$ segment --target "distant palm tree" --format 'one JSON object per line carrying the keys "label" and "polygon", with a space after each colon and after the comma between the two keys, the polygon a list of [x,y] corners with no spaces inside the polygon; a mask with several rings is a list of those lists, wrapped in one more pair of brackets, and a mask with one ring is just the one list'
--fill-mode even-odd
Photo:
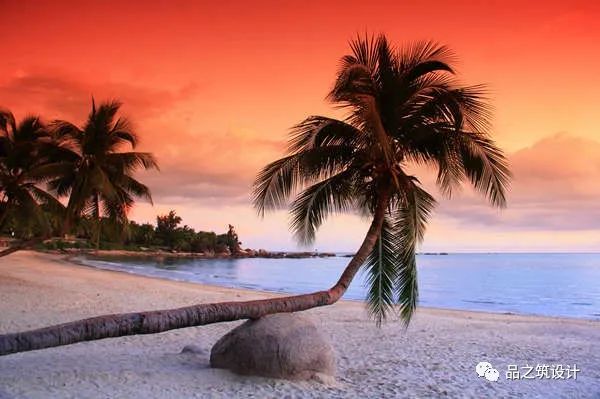
{"label": "distant palm tree", "polygon": [[335,303],[345,292],[359,268],[366,262],[369,287],[368,301],[370,310],[379,324],[386,317],[394,304],[398,302],[402,319],[408,323],[417,303],[417,286],[415,254],[417,244],[422,240],[427,222],[435,201],[407,171],[409,164],[436,166],[438,187],[447,195],[464,180],[469,181],[496,206],[505,206],[505,192],[510,176],[504,155],[489,138],[490,112],[482,86],[462,86],[453,78],[452,55],[447,48],[430,43],[418,43],[403,49],[393,49],[383,35],[376,39],[358,38],[350,43],[353,54],[343,57],[335,85],[328,97],[334,104],[348,110],[348,117],[344,121],[318,116],[310,117],[293,128],[287,156],[266,166],[255,182],[254,203],[260,213],[284,206],[290,197],[299,192],[291,206],[292,228],[300,242],[309,243],[314,239],[315,231],[331,213],[353,211],[369,216],[372,220],[365,239],[336,284],[328,290],[308,294],[254,301],[201,304],[178,309],[105,316],[68,323],[56,327],[0,336],[0,354],[4,354],[108,337],[161,332],[172,329],[249,318],[255,319],[270,313],[292,312]]}
{"label": "distant palm tree", "polygon": [[53,126],[54,133],[72,148],[70,159],[64,163],[61,176],[49,182],[49,187],[60,196],[69,195],[63,233],[68,234],[77,217],[86,216],[96,221],[95,244],[99,247],[101,218],[106,217],[113,222],[125,226],[127,222],[127,212],[134,203],[134,197],[142,197],[152,202],[150,190],[132,176],[139,169],[159,168],[152,154],[143,152],[121,152],[122,146],[129,145],[134,149],[138,142],[137,136],[132,129],[129,121],[125,118],[116,116],[121,104],[115,101],[102,103],[97,107],[92,99],[92,109],[84,126],[81,128],[67,121],[54,121]]}
{"label": "distant palm tree", "polygon": [[[0,204],[0,228],[2,228],[9,217],[22,226],[26,224],[32,224],[42,237],[49,235],[51,227],[47,211],[61,212],[64,208],[59,201],[42,188],[44,182],[56,175],[52,166],[65,150],[53,138],[38,116],[27,116],[18,124],[12,113],[6,110],[0,110],[0,192],[2,196]],[[17,245],[1,252],[0,257],[20,249],[23,245]]]}

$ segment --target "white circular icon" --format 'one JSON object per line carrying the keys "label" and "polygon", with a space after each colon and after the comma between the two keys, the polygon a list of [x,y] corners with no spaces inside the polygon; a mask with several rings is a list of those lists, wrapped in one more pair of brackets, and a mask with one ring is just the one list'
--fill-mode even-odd
{"label": "white circular icon", "polygon": [[479,362],[476,366],[476,371],[479,377],[484,377],[485,373],[487,370],[492,368],[492,365],[488,362]]}
{"label": "white circular icon", "polygon": [[488,368],[483,376],[489,381],[495,382],[498,381],[499,377],[499,372],[497,369],[493,368]]}
{"label": "white circular icon", "polygon": [[479,377],[483,377],[487,380],[493,382],[498,381],[499,377],[499,371],[493,367],[489,362],[479,362],[476,366],[476,372]]}

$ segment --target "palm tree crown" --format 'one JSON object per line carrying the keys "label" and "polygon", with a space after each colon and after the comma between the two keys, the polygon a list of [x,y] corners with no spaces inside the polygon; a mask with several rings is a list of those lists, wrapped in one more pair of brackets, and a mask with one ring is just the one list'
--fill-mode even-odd
{"label": "palm tree crown", "polygon": [[98,221],[102,215],[123,226],[127,221],[127,212],[134,202],[134,197],[142,197],[151,201],[150,189],[133,177],[134,172],[140,168],[145,169],[158,168],[156,161],[152,154],[143,152],[123,152],[119,150],[125,145],[130,145],[133,149],[137,145],[138,139],[127,119],[116,116],[121,104],[115,101],[102,103],[97,107],[92,99],[92,109],[85,124],[82,128],[65,121],[55,121],[53,125],[54,133],[72,148],[69,158],[64,157],[61,177],[49,182],[49,186],[61,196],[70,194],[67,209],[68,228],[72,219],[82,216],[92,217]]}
{"label": "palm tree crown", "polygon": [[365,264],[368,275],[368,307],[379,325],[394,305],[398,305],[402,319],[408,324],[416,306],[418,295],[415,255],[417,245],[422,241],[429,216],[436,203],[435,199],[423,189],[418,179],[406,172],[409,165],[433,165],[437,170],[437,184],[443,194],[448,196],[464,181],[468,181],[495,206],[504,207],[506,200],[505,194],[510,177],[506,159],[490,138],[490,110],[483,86],[463,86],[456,80],[451,63],[454,57],[447,47],[424,41],[401,49],[391,47],[384,35],[377,38],[358,38],[350,43],[352,54],[343,56],[334,86],[327,99],[347,111],[347,118],[340,120],[319,116],[311,116],[292,128],[287,156],[268,165],[257,176],[254,187],[254,205],[260,213],[285,206],[290,197],[296,196],[290,206],[292,231],[300,242],[306,244],[314,240],[316,230],[331,213],[351,211],[374,217],[378,206],[386,206],[377,240]]}
{"label": "palm tree crown", "polygon": [[18,219],[20,224],[31,223],[44,235],[48,235],[50,227],[47,215],[43,212],[43,207],[60,212],[64,206],[41,187],[44,182],[55,176],[49,166],[56,161],[65,150],[53,138],[38,116],[27,116],[18,124],[12,113],[6,110],[0,110],[0,191],[2,198],[0,213],[0,228],[9,216]]}

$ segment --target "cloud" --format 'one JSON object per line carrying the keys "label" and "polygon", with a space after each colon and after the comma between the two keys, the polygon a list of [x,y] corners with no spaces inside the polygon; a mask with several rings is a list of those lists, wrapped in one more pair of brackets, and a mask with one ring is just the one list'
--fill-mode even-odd
{"label": "cloud", "polygon": [[[590,199],[600,195],[600,187],[597,183],[600,176],[600,142],[591,139],[571,136],[565,133],[560,133],[540,140],[530,147],[518,151],[511,156],[511,163],[515,173],[515,183],[518,189],[515,194],[518,199],[536,198],[553,202],[557,199]],[[540,191],[547,193],[546,197],[540,195]]]}
{"label": "cloud", "polygon": [[82,120],[89,112],[92,95],[98,101],[108,99],[118,99],[124,103],[124,109],[133,113],[138,118],[142,118],[155,115],[163,112],[177,103],[189,99],[199,92],[198,84],[191,83],[183,87],[171,90],[158,89],[120,82],[84,82],[70,77],[60,72],[48,71],[38,71],[30,72],[20,71],[0,84],[0,101],[4,107],[8,107],[16,113],[40,113],[48,119],[62,118],[77,121]]}
{"label": "cloud", "polygon": [[514,177],[508,196],[508,208],[500,211],[492,209],[482,200],[478,198],[469,190],[450,201],[443,201],[438,212],[441,216],[458,222],[464,226],[492,226],[503,229],[538,230],[589,230],[598,229],[600,185],[596,182],[600,181],[600,142],[590,139],[560,133],[543,139],[528,147],[508,155]]}
{"label": "cloud", "polygon": [[[263,139],[249,129],[232,129],[221,133],[197,131],[189,132],[185,126],[172,126],[170,130],[159,130],[152,135],[146,146],[155,153],[161,167],[160,174],[153,173],[148,175],[145,181],[151,186],[157,201],[164,200],[181,202],[210,203],[217,205],[227,205],[249,202],[252,182],[257,173],[262,167],[282,154],[281,149],[282,143],[276,140]],[[163,137],[163,131],[167,133],[168,137]],[[166,144],[160,145],[161,140]]]}

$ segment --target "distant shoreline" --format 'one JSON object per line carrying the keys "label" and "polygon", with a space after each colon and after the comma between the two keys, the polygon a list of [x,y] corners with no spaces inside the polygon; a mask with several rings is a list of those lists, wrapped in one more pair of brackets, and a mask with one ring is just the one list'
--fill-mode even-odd
{"label": "distant shoreline", "polygon": [[78,255],[86,255],[104,257],[156,258],[157,259],[173,258],[196,259],[229,259],[252,258],[283,259],[281,258],[297,259],[334,257],[339,256],[335,253],[329,252],[303,252],[269,251],[261,250],[249,252],[244,252],[232,254],[226,253],[204,253],[176,252],[155,250],[141,251],[117,250],[74,249],[70,248],[59,251],[55,250],[41,250],[42,253]]}
{"label": "distant shoreline", "polygon": [[[253,251],[250,253],[246,251],[234,254],[222,253],[200,253],[152,250],[142,251],[118,250],[110,250],[76,249],[70,248],[61,251],[51,250],[43,250],[42,252],[57,254],[78,254],[98,256],[133,257],[156,258],[187,258],[224,259],[255,258],[278,259],[287,258],[294,259],[315,258],[338,257],[350,258],[354,257],[354,253],[319,252],[299,251],[269,251],[263,250]],[[416,255],[429,256],[446,256],[451,254],[447,252],[423,252]]]}

